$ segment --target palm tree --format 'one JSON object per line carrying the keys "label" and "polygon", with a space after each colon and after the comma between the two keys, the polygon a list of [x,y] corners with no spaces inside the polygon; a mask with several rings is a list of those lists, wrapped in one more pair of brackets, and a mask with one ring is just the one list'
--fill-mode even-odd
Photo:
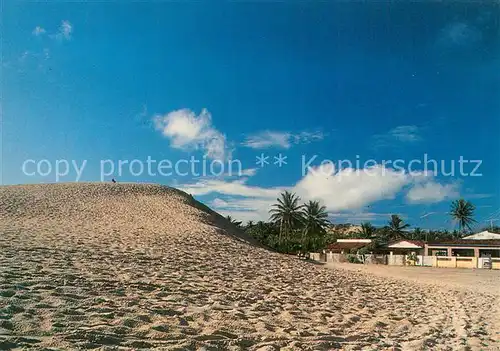
{"label": "palm tree", "polygon": [[230,216],[229,214],[227,217],[226,215],[226,219],[232,224],[238,227],[240,227],[242,223],[241,221],[238,221]]}
{"label": "palm tree", "polygon": [[410,231],[410,236],[409,238],[413,240],[422,240],[426,241],[427,236],[427,232],[423,230],[419,227],[415,227],[411,233]]}
{"label": "palm tree", "polygon": [[404,222],[400,217],[399,215],[393,214],[390,219],[388,223],[389,225],[389,229],[391,234],[391,238],[389,239],[403,239],[407,236],[404,233],[404,229],[405,229],[411,226],[408,224],[404,224]]}
{"label": "palm tree", "polygon": [[465,229],[471,230],[471,225],[477,222],[473,217],[474,215],[475,206],[470,202],[463,199],[459,199],[452,202],[451,207],[450,214],[454,220],[458,222],[459,226],[459,230],[463,233],[465,232]]}
{"label": "palm tree", "polygon": [[[315,249],[321,246],[326,232],[325,228],[330,224],[328,220],[328,214],[325,206],[321,206],[318,201],[310,201],[304,205],[302,212],[303,222],[302,243],[302,247],[305,252],[314,247]],[[311,238],[314,243],[316,245],[311,245]]]}
{"label": "palm tree", "polygon": [[373,238],[375,236],[376,228],[369,222],[363,222],[365,223],[361,223],[361,230],[359,234],[361,239],[362,238],[370,239]]}
{"label": "palm tree", "polygon": [[302,220],[302,215],[301,211],[302,205],[299,205],[300,198],[296,194],[286,191],[280,194],[281,198],[277,198],[278,203],[274,204],[269,212],[271,221],[275,222],[280,227],[278,242],[281,247],[283,237],[289,238],[292,231],[298,227]]}
{"label": "palm tree", "polygon": [[254,221],[250,220],[249,220],[246,225],[245,228],[246,229],[250,229],[254,227],[255,225]]}

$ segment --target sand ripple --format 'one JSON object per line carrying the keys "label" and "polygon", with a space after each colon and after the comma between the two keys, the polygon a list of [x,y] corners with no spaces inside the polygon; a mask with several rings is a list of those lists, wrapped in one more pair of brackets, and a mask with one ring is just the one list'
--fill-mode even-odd
{"label": "sand ripple", "polygon": [[498,306],[498,295],[457,289],[453,291],[444,287],[311,264],[252,245],[250,240],[234,230],[215,214],[206,212],[188,196],[172,189],[151,185],[99,184],[58,184],[8,187],[0,187],[0,349],[31,347],[35,349],[90,349],[129,350],[134,349],[195,350],[278,350],[283,347],[292,350],[436,350],[499,349],[498,334],[488,313]]}

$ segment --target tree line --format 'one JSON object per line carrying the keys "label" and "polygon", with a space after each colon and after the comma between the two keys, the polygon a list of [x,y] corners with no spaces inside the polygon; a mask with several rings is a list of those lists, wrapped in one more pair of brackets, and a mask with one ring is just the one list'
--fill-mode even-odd
{"label": "tree line", "polygon": [[362,223],[358,231],[346,233],[345,226],[332,224],[328,219],[328,213],[325,206],[321,205],[319,201],[310,201],[302,204],[300,197],[293,193],[286,191],[281,194],[269,212],[269,221],[248,221],[245,225],[228,215],[227,219],[264,245],[282,253],[304,253],[321,251],[340,238],[362,238],[373,239],[369,249],[375,251],[383,247],[392,241],[401,239],[427,241],[447,240],[458,239],[469,233],[476,222],[474,215],[475,208],[472,203],[463,199],[452,201],[449,216],[458,223],[458,230],[424,230],[417,227],[410,230],[410,224],[406,223],[398,214],[392,214],[386,225],[377,227],[368,222]]}

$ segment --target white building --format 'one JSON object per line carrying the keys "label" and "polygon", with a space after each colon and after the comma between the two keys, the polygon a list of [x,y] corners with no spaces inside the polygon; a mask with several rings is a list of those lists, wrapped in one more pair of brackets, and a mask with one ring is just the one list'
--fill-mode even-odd
{"label": "white building", "polygon": [[500,240],[500,234],[492,233],[487,231],[483,231],[483,232],[478,233],[464,237],[461,239],[472,240]]}

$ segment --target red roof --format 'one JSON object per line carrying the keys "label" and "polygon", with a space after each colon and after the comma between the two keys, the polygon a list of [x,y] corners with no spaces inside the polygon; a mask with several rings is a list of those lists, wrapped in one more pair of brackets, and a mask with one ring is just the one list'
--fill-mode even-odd
{"label": "red roof", "polygon": [[327,247],[329,251],[336,252],[340,252],[343,250],[359,249],[370,244],[371,243],[361,242],[336,242],[331,244]]}

